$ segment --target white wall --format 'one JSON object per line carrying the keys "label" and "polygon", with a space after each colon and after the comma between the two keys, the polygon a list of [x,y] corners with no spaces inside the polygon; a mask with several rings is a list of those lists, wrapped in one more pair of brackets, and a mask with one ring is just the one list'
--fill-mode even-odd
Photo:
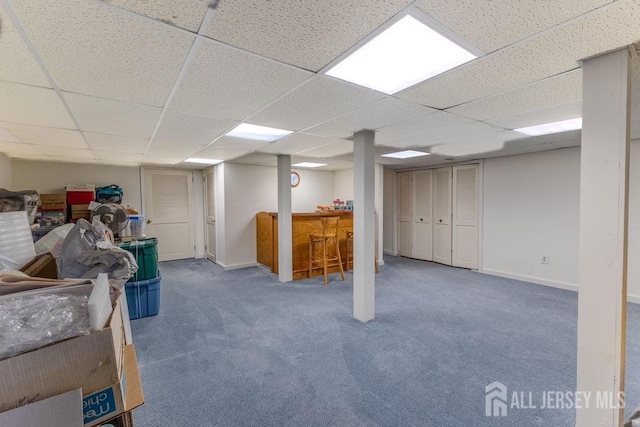
{"label": "white wall", "polygon": [[14,190],[35,190],[41,193],[50,193],[63,192],[66,184],[94,184],[98,186],[104,186],[115,184],[123,187],[123,205],[129,205],[136,208],[140,211],[142,207],[140,171],[138,167],[130,167],[90,165],[71,163],[49,162],[18,160],[13,160],[11,165],[12,173],[12,184]]}
{"label": "white wall", "polygon": [[0,188],[4,188],[12,191],[12,164],[10,159],[2,154],[0,154]]}
{"label": "white wall", "polygon": [[[572,289],[576,289],[578,280],[580,159],[579,147],[538,153],[484,160],[483,236],[483,271]],[[549,255],[549,265],[540,264],[543,253]]]}
{"label": "white wall", "polygon": [[[255,215],[261,211],[277,212],[277,169],[273,167],[226,163],[220,166],[217,178],[217,233],[218,237],[217,262],[227,269],[256,265],[256,230]],[[292,212],[313,212],[318,204],[331,204],[333,193],[333,172],[295,169],[300,175],[300,184],[292,190]],[[220,229],[224,229],[222,236]]]}
{"label": "white wall", "polygon": [[347,169],[334,172],[334,183],[333,196],[332,200],[339,198],[341,200],[353,200],[354,196],[354,191],[353,184],[354,180],[353,175],[353,169]]}

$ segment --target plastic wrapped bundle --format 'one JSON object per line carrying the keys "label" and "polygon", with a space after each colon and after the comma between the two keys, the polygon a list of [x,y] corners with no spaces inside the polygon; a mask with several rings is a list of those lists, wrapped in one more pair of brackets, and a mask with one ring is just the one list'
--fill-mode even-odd
{"label": "plastic wrapped bundle", "polygon": [[0,212],[0,271],[7,269],[18,269],[35,257],[35,248],[27,214],[24,210],[17,212]]}

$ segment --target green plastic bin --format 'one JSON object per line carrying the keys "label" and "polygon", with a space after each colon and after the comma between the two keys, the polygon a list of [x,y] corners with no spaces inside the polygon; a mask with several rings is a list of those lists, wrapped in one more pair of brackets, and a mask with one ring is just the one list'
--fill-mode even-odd
{"label": "green plastic bin", "polygon": [[129,251],[133,254],[138,264],[138,270],[136,273],[128,282],[137,282],[151,279],[155,279],[158,275],[158,263],[157,238],[145,238],[147,239],[134,240],[130,242],[124,242],[119,245],[122,249]]}

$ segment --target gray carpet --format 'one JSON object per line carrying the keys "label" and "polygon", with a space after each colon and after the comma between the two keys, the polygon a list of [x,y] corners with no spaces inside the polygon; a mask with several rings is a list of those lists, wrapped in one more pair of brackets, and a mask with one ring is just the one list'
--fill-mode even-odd
{"label": "gray carpet", "polygon": [[[377,318],[366,325],[352,319],[352,274],[343,283],[336,274],[330,276],[329,286],[323,286],[321,277],[285,284],[261,267],[225,272],[207,260],[187,260],[161,263],[162,297],[160,315],[131,322],[140,366],[146,404],[134,412],[137,427],[193,426],[574,426],[575,414],[573,409],[510,409],[506,418],[485,418],[485,386],[496,380],[508,385],[510,391],[531,391],[538,401],[543,390],[575,390],[577,293],[570,292],[404,258],[387,257],[377,277]],[[627,397],[630,406],[640,403],[640,306],[628,306]]]}

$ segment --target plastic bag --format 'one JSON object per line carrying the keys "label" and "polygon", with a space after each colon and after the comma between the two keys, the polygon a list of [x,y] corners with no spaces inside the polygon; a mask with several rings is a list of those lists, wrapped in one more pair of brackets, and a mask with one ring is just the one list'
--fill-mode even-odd
{"label": "plastic bag", "polygon": [[[35,245],[36,255],[39,255],[51,252],[53,256],[57,258],[59,256],[61,247],[58,244],[60,239],[64,240],[70,231],[75,225],[70,223],[62,226],[58,227],[52,230],[43,237],[36,242]],[[54,248],[59,248],[55,254]]]}
{"label": "plastic bag", "polygon": [[96,216],[92,224],[83,219],[79,220],[64,240],[58,263],[58,278],[83,278],[96,279],[99,273],[107,273],[110,279],[114,279],[114,285],[121,287],[130,278],[134,275],[138,268],[136,261],[132,254],[114,245],[105,237],[109,230]]}

